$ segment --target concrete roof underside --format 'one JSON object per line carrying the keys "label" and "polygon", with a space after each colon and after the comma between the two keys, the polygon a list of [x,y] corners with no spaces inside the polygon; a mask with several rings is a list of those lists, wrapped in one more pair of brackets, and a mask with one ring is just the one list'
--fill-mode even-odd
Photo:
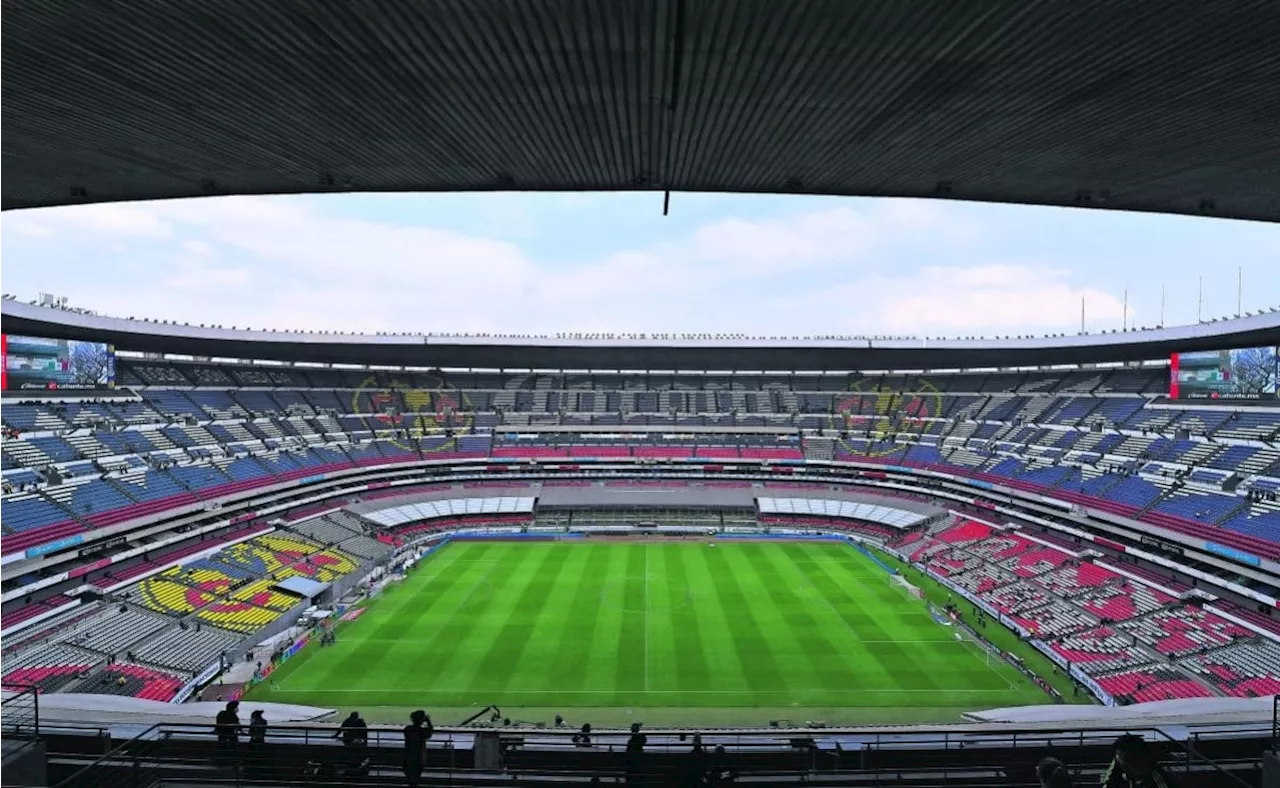
{"label": "concrete roof underside", "polygon": [[3,208],[209,195],[349,191],[620,190],[767,192],[950,198],[1280,220],[1280,4],[1270,0],[965,0],[291,0],[142,0],[135,2],[3,0]]}

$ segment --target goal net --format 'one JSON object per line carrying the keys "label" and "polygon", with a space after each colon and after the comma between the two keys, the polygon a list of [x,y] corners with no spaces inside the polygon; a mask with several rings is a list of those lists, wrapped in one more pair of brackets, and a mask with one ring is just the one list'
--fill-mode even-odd
{"label": "goal net", "polygon": [[898,590],[909,598],[924,599],[924,592],[918,587],[906,580],[906,578],[899,574],[892,574],[889,579],[890,585]]}
{"label": "goal net", "polygon": [[957,627],[953,633],[953,637],[971,651],[975,656],[989,667],[1000,665],[1002,661],[999,651],[992,646],[973,636],[962,627]]}

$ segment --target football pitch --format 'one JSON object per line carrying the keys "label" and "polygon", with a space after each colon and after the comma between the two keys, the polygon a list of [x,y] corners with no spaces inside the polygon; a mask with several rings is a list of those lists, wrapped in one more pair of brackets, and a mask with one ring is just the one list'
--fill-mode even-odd
{"label": "football pitch", "polygon": [[963,710],[1051,702],[1032,682],[931,618],[924,602],[890,586],[886,570],[849,545],[816,542],[581,542],[454,542],[436,551],[372,602],[358,619],[340,626],[336,646],[310,646],[248,694],[249,699],[343,708],[447,708],[460,712],[494,703],[504,709],[552,709],[583,718],[587,707],[651,714],[659,709],[685,708],[694,719],[718,709],[743,711],[709,716],[730,725],[736,718],[762,724],[762,711],[802,720],[818,710],[840,718],[839,710],[865,710],[848,719],[897,721],[918,718],[949,718]]}

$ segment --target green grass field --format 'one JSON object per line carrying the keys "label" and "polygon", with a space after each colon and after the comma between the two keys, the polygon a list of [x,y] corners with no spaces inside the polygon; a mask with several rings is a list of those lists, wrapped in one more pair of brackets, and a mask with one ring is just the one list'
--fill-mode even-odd
{"label": "green grass field", "polygon": [[406,581],[388,589],[358,620],[341,626],[335,647],[310,646],[248,695],[251,699],[345,708],[385,707],[391,720],[406,708],[450,709],[462,717],[468,708],[496,704],[529,720],[542,711],[561,712],[600,721],[635,713],[652,722],[694,718],[705,724],[756,724],[780,716],[837,722],[951,720],[962,710],[1050,702],[1046,695],[1006,664],[987,660],[974,644],[961,642],[929,616],[924,603],[890,587],[887,573],[866,556],[846,545],[796,542],[638,543],[454,542],[421,563]]}

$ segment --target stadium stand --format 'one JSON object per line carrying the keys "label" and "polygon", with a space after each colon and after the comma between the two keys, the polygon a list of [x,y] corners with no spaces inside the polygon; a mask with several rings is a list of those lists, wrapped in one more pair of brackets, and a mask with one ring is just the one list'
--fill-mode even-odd
{"label": "stadium stand", "polygon": [[[190,504],[337,470],[413,460],[466,459],[691,458],[783,464],[811,458],[935,468],[1143,520],[1270,559],[1280,555],[1275,524],[1280,508],[1264,498],[1280,488],[1280,452],[1257,444],[1280,434],[1278,414],[1147,407],[1164,373],[1155,369],[1009,375],[878,376],[872,393],[846,391],[858,378],[795,375],[781,383],[760,378],[669,377],[666,389],[601,375],[584,384],[569,376],[458,374],[443,389],[423,390],[387,372],[350,380],[337,370],[291,371],[227,365],[121,361],[121,375],[142,385],[140,402],[6,404],[4,554]],[[1256,633],[1175,597],[1191,588],[1159,568],[1081,556],[1072,539],[1049,532],[1018,531],[965,518],[903,533],[874,524],[801,517],[764,517],[763,525],[841,529],[901,550],[1044,640],[1060,656],[1104,677],[1126,702],[1227,690],[1201,659],[1220,649],[1256,647]],[[327,582],[383,555],[409,536],[460,527],[529,524],[528,516],[463,517],[409,524],[392,535],[346,510],[347,498],[297,508],[269,535],[242,530],[224,540],[238,542],[197,560],[182,560],[219,544],[202,542],[158,550],[87,581],[122,599],[150,643],[120,635],[77,645],[78,625],[54,637],[93,661],[111,649],[133,649],[137,669],[182,672],[290,610],[300,601],[274,584],[296,574]],[[55,611],[71,600],[57,594],[5,612],[6,628]],[[1272,633],[1280,628],[1270,617],[1224,602],[1221,608]],[[663,433],[664,426],[776,429],[778,434],[739,432]],[[645,428],[625,437],[554,429],[556,425]],[[619,479],[604,486],[636,489],[683,486],[681,481]],[[525,482],[476,481],[461,485],[468,489],[527,487]],[[67,674],[57,661],[36,660],[55,685]],[[203,624],[200,636],[176,628],[178,618]],[[1254,673],[1236,682],[1257,689],[1270,675]],[[167,686],[129,674],[127,687]],[[742,489],[751,483],[727,480],[704,486]],[[539,433],[509,433],[503,428],[537,424]],[[408,490],[370,490],[365,500]],[[245,389],[275,383],[289,389]],[[461,434],[444,435],[444,421]],[[585,484],[565,479],[549,486]]]}

